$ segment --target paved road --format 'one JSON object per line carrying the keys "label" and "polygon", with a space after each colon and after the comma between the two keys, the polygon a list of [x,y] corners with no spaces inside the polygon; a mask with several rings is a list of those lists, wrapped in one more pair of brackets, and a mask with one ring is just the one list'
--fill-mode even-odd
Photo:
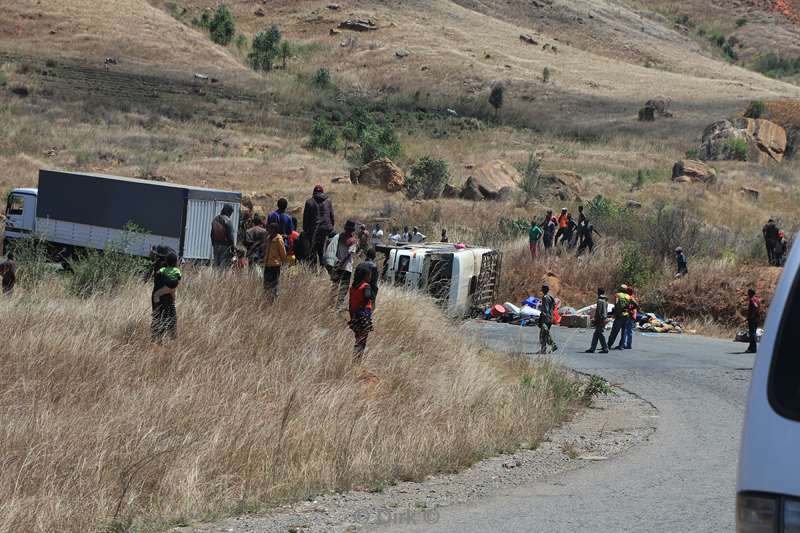
{"label": "paved road", "polygon": [[[556,329],[554,334],[560,348],[555,357],[557,361],[576,370],[598,374],[652,402],[659,411],[658,429],[650,441],[618,457],[526,486],[508,490],[493,497],[466,505],[440,509],[438,523],[424,527],[424,531],[433,533],[540,532],[729,532],[735,530],[734,513],[735,475],[740,433],[753,356],[741,353],[747,345],[691,336],[634,336],[634,350],[594,355],[579,353],[588,346],[590,331]],[[487,345],[498,350],[529,353],[538,350],[537,329],[489,323],[476,323],[478,334]],[[418,527],[400,525],[376,530],[384,532],[423,531]]]}

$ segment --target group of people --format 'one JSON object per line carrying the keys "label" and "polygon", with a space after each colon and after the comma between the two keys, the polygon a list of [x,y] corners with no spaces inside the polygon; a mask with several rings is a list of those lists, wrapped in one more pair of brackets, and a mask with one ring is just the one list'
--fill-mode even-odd
{"label": "group of people", "polygon": [[769,219],[762,229],[762,233],[765,241],[769,265],[783,267],[785,260],[788,250],[788,242],[783,231],[780,229],[774,219]]}
{"label": "group of people", "polygon": [[577,247],[577,255],[581,255],[585,251],[594,252],[594,236],[599,234],[585,214],[583,206],[578,206],[578,218],[577,222],[567,208],[562,208],[560,215],[556,217],[549,209],[542,221],[532,220],[529,232],[529,244],[531,256],[534,260],[540,256],[543,250],[548,251],[552,249],[571,249]]}

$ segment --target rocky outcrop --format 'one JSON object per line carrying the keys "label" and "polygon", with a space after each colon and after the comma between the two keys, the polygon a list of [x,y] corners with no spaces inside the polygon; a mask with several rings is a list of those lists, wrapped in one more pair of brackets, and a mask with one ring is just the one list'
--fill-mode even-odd
{"label": "rocky outcrop", "polygon": [[497,197],[502,189],[506,187],[516,189],[521,180],[521,176],[514,166],[501,160],[495,160],[475,168],[470,176],[483,196],[489,199],[493,199]]}
{"label": "rocky outcrop", "polygon": [[580,200],[583,184],[583,178],[578,174],[572,171],[557,171],[541,175],[539,184],[540,190],[544,196],[556,197],[563,201],[573,201]]}
{"label": "rocky outcrop", "polygon": [[787,137],[786,130],[773,122],[763,119],[740,118],[735,120],[722,120],[709,125],[704,131],[700,148],[700,158],[704,160],[744,160],[762,163],[773,161],[779,162],[783,160],[787,145]]}
{"label": "rocky outcrop", "polygon": [[365,185],[374,188],[382,189],[389,192],[396,192],[402,190],[406,182],[404,173],[397,165],[387,158],[381,158],[370,163],[360,168],[351,169],[350,174],[351,183]]}
{"label": "rocky outcrop", "polygon": [[342,22],[338,25],[338,28],[348,30],[362,32],[377,30],[378,28],[372,20],[368,19],[349,19]]}
{"label": "rocky outcrop", "polygon": [[474,201],[479,201],[484,199],[484,196],[481,192],[476,181],[473,177],[469,177],[466,181],[463,186],[460,194],[461,198]]}
{"label": "rocky outcrop", "polygon": [[701,161],[693,160],[682,160],[675,163],[672,170],[672,180],[681,183],[692,183],[696,182],[705,183],[712,183],[716,180],[717,174],[716,170]]}

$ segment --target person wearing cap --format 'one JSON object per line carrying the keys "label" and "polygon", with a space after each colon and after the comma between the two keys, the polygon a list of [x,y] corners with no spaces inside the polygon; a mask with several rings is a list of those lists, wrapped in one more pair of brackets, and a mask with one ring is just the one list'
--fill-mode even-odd
{"label": "person wearing cap", "polygon": [[334,285],[334,305],[337,309],[344,298],[349,288],[353,270],[354,259],[358,249],[358,241],[355,235],[356,225],[354,221],[348,219],[342,233],[336,235],[330,239],[326,248],[325,259],[326,266],[330,269],[331,279]]}
{"label": "person wearing cap", "polygon": [[678,247],[675,251],[676,256],[677,268],[677,272],[674,278],[680,278],[684,276],[688,275],[688,265],[686,256],[682,247]]}
{"label": "person wearing cap", "polygon": [[225,204],[222,209],[220,214],[213,219],[211,229],[211,236],[213,256],[213,266],[217,269],[226,269],[231,266],[233,254],[233,248],[235,244],[233,223],[231,217],[234,211],[233,205]]}
{"label": "person wearing cap", "polygon": [[321,266],[324,265],[325,244],[333,230],[335,221],[332,203],[324,191],[322,185],[318,184],[313,189],[312,197],[307,200],[304,207],[303,220],[303,233],[300,239],[311,242],[312,254],[312,261]]}
{"label": "person wearing cap", "polygon": [[788,249],[788,244],[785,235],[784,231],[780,230],[778,233],[778,239],[774,246],[773,252],[774,262],[774,266],[782,267],[785,261],[785,257]]}
{"label": "person wearing cap", "polygon": [[621,340],[619,345],[615,349],[621,350],[625,348],[622,343],[624,336],[624,330],[627,324],[629,317],[629,310],[630,298],[628,294],[628,289],[627,285],[622,285],[619,289],[615,296],[616,298],[613,311],[614,319],[608,341],[608,346],[613,346],[614,342],[619,334]]}
{"label": "person wearing cap", "polygon": [[538,324],[540,331],[539,339],[540,341],[540,347],[539,354],[548,354],[548,348],[551,348],[551,352],[555,352],[558,348],[552,337],[551,330],[554,321],[555,305],[555,299],[549,293],[549,285],[543,283],[542,290],[542,301],[540,307],[540,314]]}

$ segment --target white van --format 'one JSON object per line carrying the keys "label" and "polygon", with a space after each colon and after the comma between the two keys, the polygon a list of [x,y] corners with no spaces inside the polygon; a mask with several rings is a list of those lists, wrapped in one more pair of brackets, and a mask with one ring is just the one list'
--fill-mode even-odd
{"label": "white van", "polygon": [[737,529],[738,533],[783,532],[800,532],[800,246],[794,246],[771,304],[752,375],[740,455],[737,491]]}
{"label": "white van", "polygon": [[488,248],[476,247],[460,247],[447,243],[421,243],[392,246],[377,246],[377,251],[385,255],[382,276],[384,283],[425,293],[434,299],[450,316],[457,317],[475,316],[494,303],[501,266],[501,255],[496,251]]}

